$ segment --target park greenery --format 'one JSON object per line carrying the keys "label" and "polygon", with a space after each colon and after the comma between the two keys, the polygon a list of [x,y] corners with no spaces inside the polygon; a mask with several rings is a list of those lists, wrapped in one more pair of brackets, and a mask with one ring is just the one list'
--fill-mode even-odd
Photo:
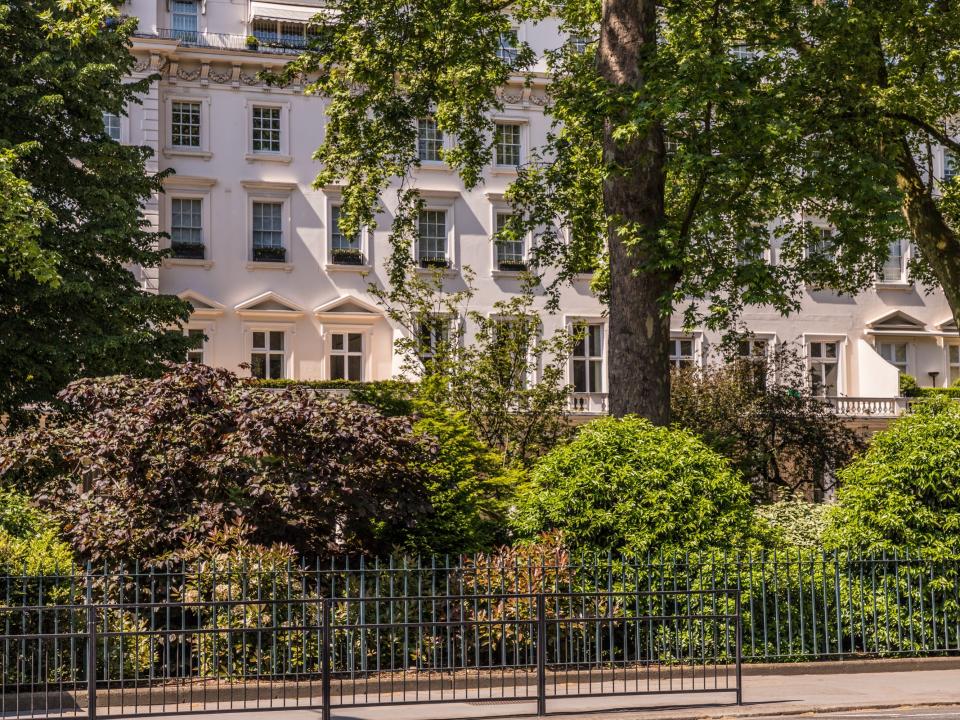
{"label": "park greenery", "polygon": [[0,359],[5,369],[0,385],[0,413],[16,423],[25,404],[47,400],[75,378],[119,373],[150,374],[160,372],[162,361],[181,358],[190,340],[168,330],[187,319],[190,306],[174,297],[147,293],[129,267],[150,268],[160,264],[157,237],[144,218],[143,209],[161,186],[162,175],[145,172],[150,150],[116,142],[105,134],[103,113],[120,115],[148,89],[150,79],[131,80],[134,61],[128,42],[137,21],[121,18],[118,6],[102,0],[78,0],[66,3],[49,0],[14,0],[0,4],[0,338]]}

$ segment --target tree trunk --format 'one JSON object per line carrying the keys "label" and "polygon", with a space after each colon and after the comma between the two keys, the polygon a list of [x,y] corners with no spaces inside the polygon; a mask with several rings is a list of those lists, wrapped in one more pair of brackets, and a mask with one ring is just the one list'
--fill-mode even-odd
{"label": "tree trunk", "polygon": [[670,422],[670,318],[668,298],[676,284],[676,276],[657,267],[658,233],[664,218],[664,146],[662,130],[657,124],[647,129],[645,136],[614,140],[614,130],[626,127],[643,80],[639,65],[640,54],[656,46],[656,0],[603,0],[598,60],[599,75],[612,86],[611,95],[621,96],[611,104],[614,113],[607,120],[604,141],[604,158],[609,174],[604,186],[604,208],[609,219],[608,236],[610,271],[609,338],[608,348],[610,413],[616,417],[638,414],[661,426]]}
{"label": "tree trunk", "polygon": [[929,192],[907,142],[904,138],[901,142],[897,181],[903,196],[902,210],[914,241],[921,251],[924,259],[930,266],[946,297],[956,322],[960,327],[960,242],[955,231],[947,224],[940,210]]}

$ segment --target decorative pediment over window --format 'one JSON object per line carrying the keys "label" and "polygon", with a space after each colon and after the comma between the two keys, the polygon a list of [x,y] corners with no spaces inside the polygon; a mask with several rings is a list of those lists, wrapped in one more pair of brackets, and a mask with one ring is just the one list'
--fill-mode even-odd
{"label": "decorative pediment over window", "polygon": [[291,301],[271,291],[269,291],[243,302],[235,307],[237,314],[242,317],[266,320],[274,319],[279,320],[290,320],[302,317],[304,313],[303,309]]}
{"label": "decorative pediment over window", "polygon": [[960,334],[956,321],[953,317],[951,317],[939,323],[934,326],[941,332],[947,334]]}
{"label": "decorative pediment over window", "polygon": [[922,333],[927,334],[926,324],[902,311],[898,310],[887,314],[865,325],[868,329],[875,332],[894,333],[899,332],[911,334]]}
{"label": "decorative pediment over window", "polygon": [[314,312],[321,321],[328,323],[373,324],[384,317],[382,310],[376,306],[356,296],[349,295],[337,298],[316,308]]}
{"label": "decorative pediment over window", "polygon": [[195,291],[188,290],[179,294],[178,297],[189,302],[193,309],[191,316],[199,318],[220,317],[224,312],[224,305],[209,298]]}

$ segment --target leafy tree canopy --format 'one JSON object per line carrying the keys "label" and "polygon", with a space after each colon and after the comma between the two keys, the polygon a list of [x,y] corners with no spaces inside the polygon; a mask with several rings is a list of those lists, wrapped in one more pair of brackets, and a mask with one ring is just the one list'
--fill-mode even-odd
{"label": "leafy tree canopy", "polygon": [[[955,187],[939,187],[929,170],[940,143],[959,149],[947,119],[960,116],[960,16],[948,0],[856,3],[830,0],[744,0],[698,3],[675,0],[520,2],[420,0],[333,0],[316,45],[287,69],[316,78],[310,90],[330,98],[325,139],[315,155],[324,165],[316,183],[345,182],[343,227],[372,223],[381,192],[400,177],[397,229],[415,208],[406,183],[416,165],[416,119],[432,115],[453,144],[443,155],[469,188],[481,183],[495,137],[494,115],[505,108],[499,89],[535,68],[533,52],[521,42],[517,53],[497,53],[514,20],[560,24],[561,40],[540,59],[552,99],[546,111],[555,125],[544,147],[536,149],[508,194],[518,209],[503,237],[534,232],[533,264],[554,291],[572,274],[600,264],[600,289],[610,302],[610,367],[614,414],[640,411],[660,423],[669,416],[668,353],[670,310],[683,310],[688,322],[728,328],[746,305],[769,305],[783,312],[797,309],[806,284],[853,294],[875,278],[892,242],[910,235],[919,247],[915,273],[941,282],[955,311],[960,310],[960,244],[950,223],[957,220]],[[765,255],[774,235],[778,247],[775,264]],[[563,39],[568,36],[586,39],[587,50]],[[834,229],[827,238],[818,222]]]}
{"label": "leafy tree canopy", "polygon": [[148,87],[148,80],[127,82],[134,65],[128,42],[136,20],[121,21],[117,6],[102,0],[13,0],[0,5],[0,360],[5,368],[0,386],[0,412],[12,413],[28,402],[48,399],[68,382],[81,375],[157,372],[160,360],[181,357],[189,341],[165,329],[186,319],[190,308],[178,299],[144,293],[127,266],[155,267],[162,257],[155,249],[156,236],[145,224],[140,208],[160,186],[160,178],[144,172],[149,149],[119,145],[104,133],[103,112],[121,115]]}
{"label": "leafy tree canopy", "polygon": [[920,550],[944,556],[956,557],[960,532],[960,404],[946,398],[934,398],[918,406],[914,412],[894,422],[890,428],[875,435],[866,454],[839,473],[840,486],[837,502],[830,514],[825,540],[828,545],[876,552],[900,549]]}
{"label": "leafy tree canopy", "polygon": [[653,427],[648,421],[635,417],[598,419],[584,426],[573,441],[552,451],[533,467],[530,483],[519,502],[514,524],[520,536],[529,538],[543,531],[560,530],[570,547],[603,549],[637,555],[666,549],[689,550],[743,547],[756,534],[749,487],[725,460],[686,430]]}

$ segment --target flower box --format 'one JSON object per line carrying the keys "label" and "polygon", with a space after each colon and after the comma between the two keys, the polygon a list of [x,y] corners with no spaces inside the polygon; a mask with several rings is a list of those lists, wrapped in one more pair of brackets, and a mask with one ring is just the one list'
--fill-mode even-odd
{"label": "flower box", "polygon": [[171,246],[174,258],[183,259],[204,259],[205,255],[205,246],[201,243],[173,242]]}
{"label": "flower box", "polygon": [[266,247],[253,247],[253,257],[254,261],[263,262],[284,262],[286,255],[285,248],[281,247],[264,246]]}
{"label": "flower box", "polygon": [[362,254],[359,249],[351,248],[336,248],[332,250],[332,259],[334,264],[349,265],[364,265],[364,259]]}

